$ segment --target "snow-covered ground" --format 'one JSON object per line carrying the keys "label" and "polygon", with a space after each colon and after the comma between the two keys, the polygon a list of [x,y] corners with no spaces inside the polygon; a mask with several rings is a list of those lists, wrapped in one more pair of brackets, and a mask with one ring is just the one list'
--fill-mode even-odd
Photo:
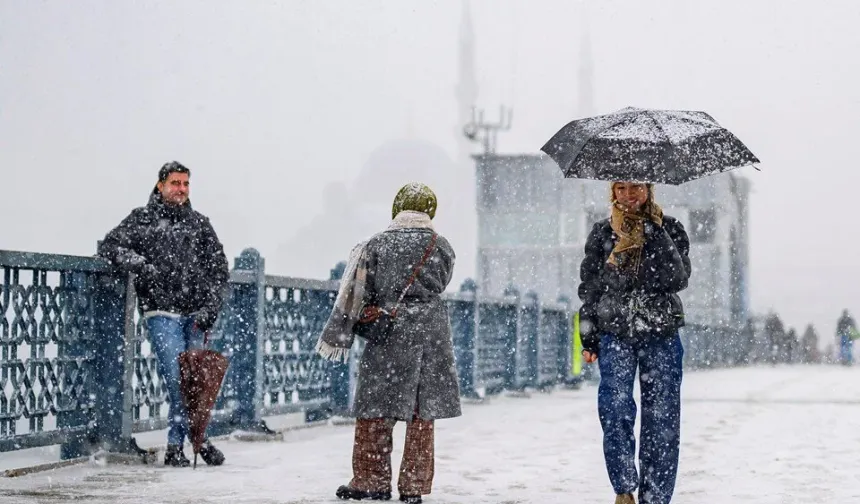
{"label": "snow-covered ground", "polygon": [[[674,503],[752,503],[759,504],[860,502],[860,370],[831,367],[781,367],[698,372],[685,375],[681,465]],[[596,387],[587,387],[581,390],[534,394],[529,398],[501,397],[484,404],[465,404],[463,418],[439,422],[437,434],[437,473],[433,494],[424,499],[429,503],[612,503],[613,498],[602,460],[600,430],[596,414]],[[350,479],[351,427],[323,427],[288,432],[283,442],[253,443],[230,440],[221,442],[228,464],[220,468],[177,469],[149,466],[83,465],[16,478],[0,478],[0,502],[23,503],[78,501],[96,503],[243,503],[286,504],[335,503],[334,489]],[[395,475],[401,451],[395,443]],[[403,427],[395,431],[402,445]]]}

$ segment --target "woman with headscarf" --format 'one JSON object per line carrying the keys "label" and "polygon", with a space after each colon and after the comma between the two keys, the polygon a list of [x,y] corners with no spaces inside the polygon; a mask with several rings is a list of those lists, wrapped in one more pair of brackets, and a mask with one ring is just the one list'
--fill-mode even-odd
{"label": "woman with headscarf", "polygon": [[[684,323],[683,306],[677,293],[686,288],[691,271],[688,236],[678,220],[664,214],[655,200],[653,184],[614,182],[611,186],[611,217],[595,224],[586,242],[579,291],[582,302],[580,313],[580,327],[586,363],[598,360],[601,378],[598,393],[598,411],[604,435],[604,456],[609,477],[616,495],[616,504],[635,504],[633,493],[638,490],[640,504],[665,504],[670,502],[674,489],[678,463],[680,432],[680,391],[682,376],[683,349],[678,330]],[[634,381],[638,367],[640,378],[641,404],[641,424],[638,474],[635,461],[636,441],[634,430],[637,408],[633,395]]]}
{"label": "woman with headscarf", "polygon": [[420,504],[423,495],[430,494],[434,472],[434,420],[461,416],[460,396],[447,305],[441,297],[452,277],[455,254],[449,242],[435,232],[432,222],[437,206],[436,196],[427,185],[414,183],[402,187],[393,202],[392,221],[387,229],[355,247],[350,255],[333,310],[317,345],[317,351],[326,358],[346,360],[354,339],[354,328],[365,306],[378,306],[397,315],[386,342],[368,341],[360,361],[354,407],[356,422],[352,459],[353,477],[349,484],[337,488],[336,496],[342,499],[387,500],[391,498],[392,475],[391,456],[393,427],[398,420],[407,422],[405,446],[398,481],[400,501]]}

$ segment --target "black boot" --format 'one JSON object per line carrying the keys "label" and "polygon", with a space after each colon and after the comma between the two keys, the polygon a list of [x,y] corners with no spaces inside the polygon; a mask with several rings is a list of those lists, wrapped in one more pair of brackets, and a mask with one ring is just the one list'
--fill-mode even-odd
{"label": "black boot", "polygon": [[337,489],[336,494],[337,497],[344,500],[391,500],[391,491],[365,491],[354,489],[346,485],[342,485]]}
{"label": "black boot", "polygon": [[164,465],[174,467],[190,467],[190,462],[183,452],[181,445],[168,445],[164,458]]}
{"label": "black boot", "polygon": [[422,504],[422,495],[409,495],[401,494],[399,499],[403,502],[410,504]]}
{"label": "black boot", "polygon": [[224,453],[212,445],[210,441],[205,440],[200,450],[199,455],[207,465],[214,466],[219,466],[223,464],[225,460]]}

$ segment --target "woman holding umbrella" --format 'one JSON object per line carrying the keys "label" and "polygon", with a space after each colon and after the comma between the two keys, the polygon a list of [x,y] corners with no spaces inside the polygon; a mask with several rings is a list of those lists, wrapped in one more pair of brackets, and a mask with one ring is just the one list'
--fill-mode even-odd
{"label": "woman holding umbrella", "polygon": [[[705,112],[627,107],[614,113],[575,120],[563,126],[541,149],[557,163],[565,177],[611,181],[611,217],[595,225],[586,242],[579,292],[582,301],[580,330],[586,362],[598,362],[601,375],[598,396],[599,414],[604,433],[604,454],[610,480],[617,495],[616,504],[634,504],[633,492],[638,489],[641,504],[668,504],[673,494],[679,455],[680,392],[683,350],[677,330],[684,325],[684,311],[677,293],[686,288],[691,271],[688,236],[678,220],[664,215],[655,200],[653,183],[676,185],[757,162],[758,158],[733,134]],[[637,409],[633,396],[634,378],[639,368],[642,409],[638,474],[635,463],[636,443],[634,428]]]}
{"label": "woman holding umbrella", "polygon": [[[682,377],[683,348],[677,330],[684,325],[683,306],[677,293],[687,287],[690,274],[689,245],[687,234],[679,221],[664,214],[655,200],[653,184],[613,182],[611,186],[611,217],[595,224],[586,242],[579,293],[582,302],[580,327],[586,363],[598,361],[601,377],[598,394],[598,411],[604,434],[604,456],[610,480],[616,495],[616,504],[635,504],[633,493],[637,490],[642,504],[665,504],[670,502],[674,489],[678,463],[680,430],[680,389]],[[633,395],[634,381],[637,369],[640,375],[641,405],[642,410],[638,474],[635,462],[636,442],[634,431],[637,408]]]}

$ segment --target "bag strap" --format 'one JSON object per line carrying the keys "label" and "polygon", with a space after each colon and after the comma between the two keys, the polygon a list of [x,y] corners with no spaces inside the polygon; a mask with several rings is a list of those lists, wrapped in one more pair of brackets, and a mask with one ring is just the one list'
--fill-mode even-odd
{"label": "bag strap", "polygon": [[416,280],[420,272],[427,261],[434,251],[437,239],[437,234],[433,233],[430,242],[427,247],[422,258],[415,267],[411,276],[400,296],[391,313],[391,317],[396,317],[396,313],[399,307],[406,295],[408,291]]}

